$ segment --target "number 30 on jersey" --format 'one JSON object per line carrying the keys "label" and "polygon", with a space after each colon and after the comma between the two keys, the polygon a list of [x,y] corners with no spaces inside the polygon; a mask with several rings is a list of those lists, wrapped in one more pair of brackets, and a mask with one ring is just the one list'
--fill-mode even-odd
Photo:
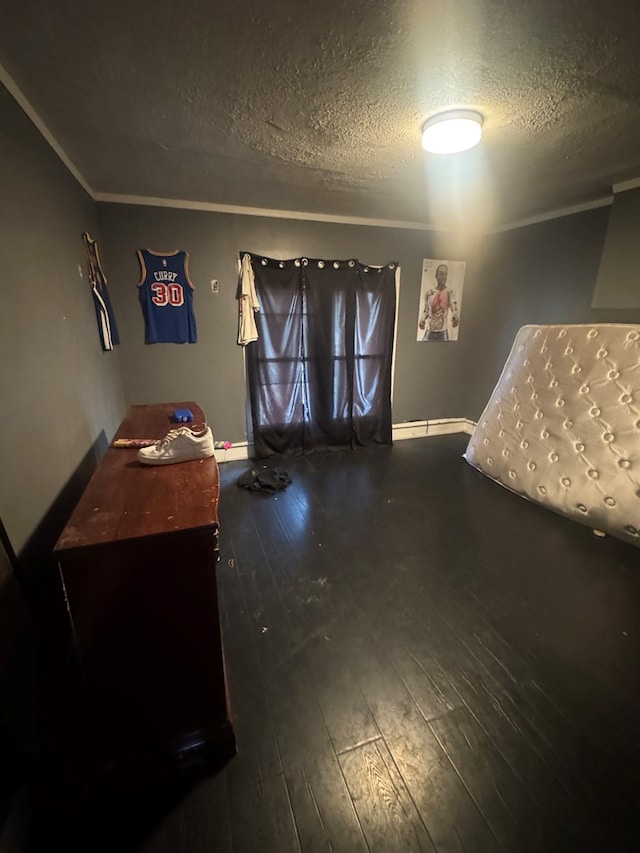
{"label": "number 30 on jersey", "polygon": [[151,290],[153,291],[152,302],[159,307],[163,307],[169,305],[178,307],[184,305],[184,294],[182,286],[176,283],[167,284],[159,282],[155,282],[151,284]]}

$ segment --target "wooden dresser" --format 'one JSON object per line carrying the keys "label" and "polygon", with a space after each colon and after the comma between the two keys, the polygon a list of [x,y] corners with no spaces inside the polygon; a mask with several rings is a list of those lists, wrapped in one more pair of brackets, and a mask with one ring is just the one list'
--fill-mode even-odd
{"label": "wooden dresser", "polygon": [[[147,467],[136,461],[137,450],[109,447],[55,547],[87,700],[92,757],[105,780],[117,787],[136,787],[172,776],[179,768],[221,762],[235,753],[235,740],[229,714],[219,619],[216,578],[219,483],[216,458]],[[162,438],[173,425],[170,417],[175,408],[189,408],[194,414],[194,425],[205,421],[203,412],[194,402],[132,406],[114,438]]]}

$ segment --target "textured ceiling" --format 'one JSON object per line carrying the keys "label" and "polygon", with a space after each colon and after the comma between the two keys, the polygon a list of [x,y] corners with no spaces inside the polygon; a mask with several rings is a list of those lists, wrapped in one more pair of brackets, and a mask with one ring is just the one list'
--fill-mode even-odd
{"label": "textured ceiling", "polygon": [[[423,222],[443,227],[489,227],[608,195],[612,183],[640,176],[640,14],[636,2],[589,0],[243,0],[225,3],[202,0],[113,0],[109,3],[29,0],[2,0],[0,7],[0,62],[95,193],[145,196],[326,214]],[[472,107],[485,115],[484,140],[475,150],[454,156],[425,155],[420,146],[420,126],[428,116],[447,107]]]}

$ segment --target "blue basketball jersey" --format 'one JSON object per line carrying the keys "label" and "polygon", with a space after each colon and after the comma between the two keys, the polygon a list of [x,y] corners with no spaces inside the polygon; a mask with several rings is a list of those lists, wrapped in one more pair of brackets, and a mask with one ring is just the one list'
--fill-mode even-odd
{"label": "blue basketball jersey", "polygon": [[195,343],[197,339],[196,323],[193,309],[193,294],[194,286],[189,277],[188,268],[188,253],[179,249],[169,253],[160,253],[145,249],[141,249],[137,252],[141,268],[141,280],[139,284],[139,296],[145,323],[145,343]]}
{"label": "blue basketball jersey", "polygon": [[97,243],[86,231],[82,235],[87,261],[89,281],[92,292],[101,345],[104,351],[111,351],[115,345],[120,343],[119,335],[113,310],[107,288],[107,280],[102,270],[99,255]]}

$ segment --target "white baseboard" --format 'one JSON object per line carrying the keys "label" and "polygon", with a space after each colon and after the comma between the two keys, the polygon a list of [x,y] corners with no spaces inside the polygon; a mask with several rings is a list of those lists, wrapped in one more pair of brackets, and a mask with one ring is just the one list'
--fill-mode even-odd
{"label": "white baseboard", "polygon": [[247,442],[240,442],[236,443],[233,443],[230,448],[226,450],[222,449],[215,449],[215,458],[218,463],[242,460],[246,460],[250,458],[250,450],[254,447]]}
{"label": "white baseboard", "polygon": [[438,435],[461,433],[472,434],[475,426],[474,422],[464,418],[444,418],[421,421],[412,421],[393,425],[392,429],[393,441],[423,437],[430,437]]}
{"label": "white baseboard", "polygon": [[[392,425],[392,437],[394,442],[400,440],[458,433],[464,433],[472,435],[476,425],[474,421],[464,418],[444,418],[421,421],[413,421]],[[215,456],[218,463],[245,460],[252,458],[253,445],[247,442],[239,442],[231,445],[228,450],[216,449]]]}

